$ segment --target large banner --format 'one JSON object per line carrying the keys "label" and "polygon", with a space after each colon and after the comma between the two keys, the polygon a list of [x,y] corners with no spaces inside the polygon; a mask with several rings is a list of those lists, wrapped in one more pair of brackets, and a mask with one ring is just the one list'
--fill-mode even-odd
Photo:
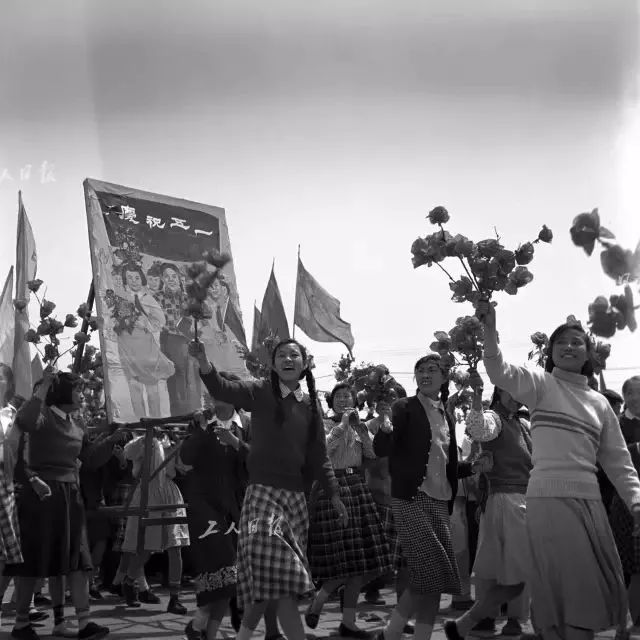
{"label": "large banner", "polygon": [[[84,183],[96,305],[104,364],[105,392],[109,419],[116,422],[133,422],[142,417],[167,417],[187,414],[201,407],[203,390],[195,362],[187,355],[188,344],[193,338],[193,319],[185,315],[187,268],[190,263],[202,260],[203,251],[214,250],[232,255],[224,209],[177,199],[87,178]],[[219,370],[249,377],[241,352],[246,345],[233,266],[231,261],[211,286],[207,303],[212,311],[212,318],[198,322],[198,334],[210,359]]]}

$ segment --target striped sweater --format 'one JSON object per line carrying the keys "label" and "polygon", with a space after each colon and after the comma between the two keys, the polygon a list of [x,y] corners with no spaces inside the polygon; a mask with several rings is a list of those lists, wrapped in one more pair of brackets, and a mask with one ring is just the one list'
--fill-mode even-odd
{"label": "striped sweater", "polygon": [[487,373],[492,383],[510,393],[514,398],[528,407],[531,414],[532,458],[533,467],[527,490],[527,497],[564,497],[601,500],[595,465],[600,464],[626,505],[640,504],[640,481],[633,465],[616,417],[605,397],[589,388],[586,377],[556,368],[550,374],[540,369],[532,370],[505,363],[499,350],[494,356],[485,353],[484,362]]}

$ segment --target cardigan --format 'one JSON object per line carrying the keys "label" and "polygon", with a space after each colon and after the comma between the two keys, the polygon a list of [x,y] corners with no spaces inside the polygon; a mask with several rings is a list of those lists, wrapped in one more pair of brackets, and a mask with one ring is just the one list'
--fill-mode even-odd
{"label": "cardigan", "polygon": [[284,418],[282,424],[277,424],[275,418],[277,401],[269,380],[247,381],[230,381],[223,378],[213,366],[211,372],[200,375],[211,397],[251,412],[251,442],[247,460],[249,484],[260,484],[290,491],[303,492],[310,489],[313,480],[319,481],[327,496],[331,498],[338,495],[338,485],[327,454],[326,441],[321,409],[318,402],[317,419],[312,420],[311,399],[305,394],[299,402],[294,392],[281,399]]}
{"label": "cardigan", "polygon": [[552,497],[600,500],[601,496],[596,473],[599,463],[630,510],[633,504],[640,504],[640,481],[633,465],[616,416],[605,397],[589,387],[585,376],[556,368],[551,373],[538,369],[534,370],[505,363],[499,350],[494,356],[485,353],[484,362],[487,373],[492,383],[510,393],[515,400],[527,405],[531,413],[532,459],[533,466],[527,491],[527,497]]}
{"label": "cardigan", "polygon": [[[392,418],[393,430],[388,434],[379,429],[374,438],[374,450],[377,457],[389,457],[389,471],[391,478],[391,497],[402,500],[415,500],[419,489],[426,477],[429,452],[431,445],[431,428],[425,411],[417,395],[397,400],[392,407]],[[449,513],[453,513],[453,504],[458,490],[458,479],[472,475],[472,466],[470,462],[459,462],[455,428],[450,416],[445,412],[450,437],[446,475],[451,487],[452,498],[448,502]]]}

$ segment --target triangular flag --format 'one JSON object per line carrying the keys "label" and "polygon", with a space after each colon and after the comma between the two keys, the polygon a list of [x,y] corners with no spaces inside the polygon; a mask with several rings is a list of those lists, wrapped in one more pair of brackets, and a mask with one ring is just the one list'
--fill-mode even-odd
{"label": "triangular flag", "polygon": [[44,370],[43,369],[43,365],[39,354],[36,354],[33,359],[31,363],[32,381],[33,379],[34,383],[42,379]]}
{"label": "triangular flag", "polygon": [[9,270],[0,298],[0,362],[9,366],[13,365],[14,343],[14,318],[13,295],[13,281],[14,269],[13,265]]}
{"label": "triangular flag", "polygon": [[340,302],[332,296],[308,273],[298,257],[298,267],[294,319],[294,325],[298,326],[310,339],[320,342],[342,342],[351,354],[354,344],[354,340],[351,330],[351,325],[340,318]]}
{"label": "triangular flag", "polygon": [[273,266],[262,303],[260,329],[258,333],[258,342],[261,343],[265,338],[271,334],[277,335],[280,340],[288,339],[290,336],[287,320],[278,285],[275,276]]}
{"label": "triangular flag", "polygon": [[254,302],[254,315],[253,324],[252,339],[251,350],[255,351],[259,345],[258,339],[260,328],[261,319],[261,315],[260,311]]}
{"label": "triangular flag", "polygon": [[246,348],[247,346],[246,336],[240,315],[234,305],[229,301],[226,308],[223,322],[232,332],[241,345]]}
{"label": "triangular flag", "polygon": [[13,366],[16,394],[24,398],[31,397],[32,391],[31,359],[29,345],[25,340],[26,333],[29,329],[28,303],[30,294],[27,283],[36,278],[37,268],[37,257],[34,236],[22,200],[21,192],[19,192],[19,198],[16,255],[16,288],[15,297],[21,309],[15,308],[15,328]]}

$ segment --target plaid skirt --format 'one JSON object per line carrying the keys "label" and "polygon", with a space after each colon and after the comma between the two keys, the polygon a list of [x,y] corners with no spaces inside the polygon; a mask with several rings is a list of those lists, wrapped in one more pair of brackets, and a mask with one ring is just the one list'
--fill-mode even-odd
{"label": "plaid skirt", "polygon": [[315,590],[305,553],[307,546],[308,512],[304,493],[285,490],[258,484],[250,484],[247,490],[241,512],[238,546],[238,606],[245,611],[253,602],[275,600],[286,597],[305,595]]}
{"label": "plaid skirt", "polygon": [[634,523],[633,518],[626,505],[616,493],[613,498],[610,511],[609,518],[614,537],[623,568],[623,572],[628,575],[640,573],[640,536],[633,536]]}
{"label": "plaid skirt", "polygon": [[346,527],[341,526],[337,514],[330,501],[321,489],[315,491],[311,498],[311,507],[309,533],[309,561],[315,582],[362,576],[369,574],[382,575],[390,572],[392,568],[390,550],[375,502],[361,475],[357,472],[347,475],[336,469],[336,476],[339,487],[339,496],[348,511],[348,523]]}
{"label": "plaid skirt", "polygon": [[4,464],[0,459],[0,561],[10,564],[21,563],[23,560],[20,542],[18,517],[13,490],[8,487],[4,475]]}
{"label": "plaid skirt", "polygon": [[91,571],[92,564],[87,535],[84,505],[78,484],[69,482],[47,481],[52,494],[43,501],[39,498],[30,484],[19,485],[16,489],[16,499],[21,538],[23,562],[19,564],[8,564],[5,569],[5,575],[28,577],[51,577],[67,575],[76,571]]}
{"label": "plaid skirt", "polygon": [[393,569],[398,570],[406,565],[406,560],[403,555],[398,534],[395,525],[393,515],[393,510],[391,504],[376,503],[376,505],[390,551]]}
{"label": "plaid skirt", "polygon": [[447,502],[432,498],[419,490],[414,500],[392,499],[393,514],[403,554],[407,561],[410,588],[420,594],[435,593],[446,593],[460,596],[461,588],[459,573],[453,548],[450,526],[450,520]]}
{"label": "plaid skirt", "polygon": [[[124,506],[125,503],[131,489],[132,485],[128,483],[121,482],[116,485],[106,498],[106,504],[109,506]],[[124,542],[127,521],[127,517],[123,516],[112,521],[114,530],[112,546],[112,550],[118,552],[122,551],[122,545]]]}

